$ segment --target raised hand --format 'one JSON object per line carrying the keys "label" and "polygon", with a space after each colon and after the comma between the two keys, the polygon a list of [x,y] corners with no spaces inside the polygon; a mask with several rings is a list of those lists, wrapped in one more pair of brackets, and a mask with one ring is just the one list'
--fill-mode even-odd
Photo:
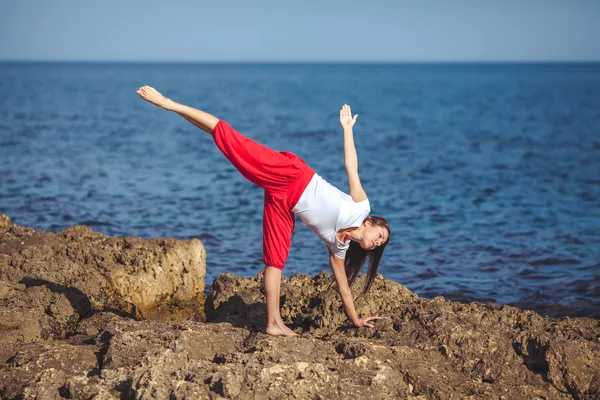
{"label": "raised hand", "polygon": [[354,117],[352,117],[351,110],[349,105],[345,104],[340,111],[340,122],[343,129],[345,129],[352,128],[355,123],[358,116],[358,114],[354,115]]}

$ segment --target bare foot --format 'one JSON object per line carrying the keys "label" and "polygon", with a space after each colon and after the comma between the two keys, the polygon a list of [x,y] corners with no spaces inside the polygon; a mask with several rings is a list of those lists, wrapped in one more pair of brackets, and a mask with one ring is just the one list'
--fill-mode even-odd
{"label": "bare foot", "polygon": [[278,322],[280,323],[276,323],[268,325],[266,329],[267,334],[275,336],[280,336],[293,337],[297,336],[297,334],[289,328],[282,322]]}
{"label": "bare foot", "polygon": [[159,107],[166,109],[171,99],[168,99],[155,89],[149,86],[143,86],[137,90],[137,94],[145,100]]}

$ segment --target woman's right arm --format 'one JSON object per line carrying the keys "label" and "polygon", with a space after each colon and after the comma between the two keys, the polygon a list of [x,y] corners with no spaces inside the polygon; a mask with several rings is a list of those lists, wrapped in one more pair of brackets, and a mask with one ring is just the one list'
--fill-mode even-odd
{"label": "woman's right arm", "polygon": [[365,326],[373,328],[373,325],[367,323],[371,320],[382,319],[378,316],[372,316],[361,318],[359,318],[356,312],[353,297],[349,286],[344,264],[344,260],[336,256],[329,250],[330,264],[337,283],[338,290],[340,294],[348,317],[356,327]]}
{"label": "woman's right arm", "polygon": [[344,265],[344,260],[336,256],[329,250],[330,263],[334,277],[337,283],[338,290],[340,294],[348,317],[355,326],[359,320],[359,319],[355,309],[353,297],[349,287]]}

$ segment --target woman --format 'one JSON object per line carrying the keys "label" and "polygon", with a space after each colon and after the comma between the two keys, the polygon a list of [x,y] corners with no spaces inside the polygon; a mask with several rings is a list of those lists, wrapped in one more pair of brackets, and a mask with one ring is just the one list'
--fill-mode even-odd
{"label": "woman", "polygon": [[367,291],[373,282],[382,253],[389,240],[390,227],[382,217],[369,216],[370,208],[368,198],[360,183],[352,129],[357,117],[352,117],[350,106],[344,105],[340,112],[340,120],[344,133],[344,145],[345,167],[348,175],[350,195],[345,194],[325,181],[300,158],[290,152],[278,152],[246,138],[223,121],[210,114],[173,101],[167,98],[151,87],[143,86],[136,92],[145,100],[163,109],[175,112],[212,136],[218,147],[234,166],[249,180],[265,189],[263,224],[264,283],[268,317],[266,332],[271,335],[296,336],[294,332],[283,323],[279,309],[281,273],[289,252],[296,213],[326,244],[329,251],[329,260],[347,314],[354,325],[372,327],[369,321],[382,318],[377,316],[359,318],[355,309],[350,287],[364,263],[369,260]]}

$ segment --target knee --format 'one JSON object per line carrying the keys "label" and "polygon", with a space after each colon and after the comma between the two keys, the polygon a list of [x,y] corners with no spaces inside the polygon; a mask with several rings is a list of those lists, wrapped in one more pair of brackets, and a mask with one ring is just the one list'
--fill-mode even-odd
{"label": "knee", "polygon": [[285,258],[287,258],[287,256],[283,257],[279,254],[270,254],[268,257],[265,253],[264,260],[265,268],[274,268],[279,270],[282,271],[284,267],[285,263]]}

